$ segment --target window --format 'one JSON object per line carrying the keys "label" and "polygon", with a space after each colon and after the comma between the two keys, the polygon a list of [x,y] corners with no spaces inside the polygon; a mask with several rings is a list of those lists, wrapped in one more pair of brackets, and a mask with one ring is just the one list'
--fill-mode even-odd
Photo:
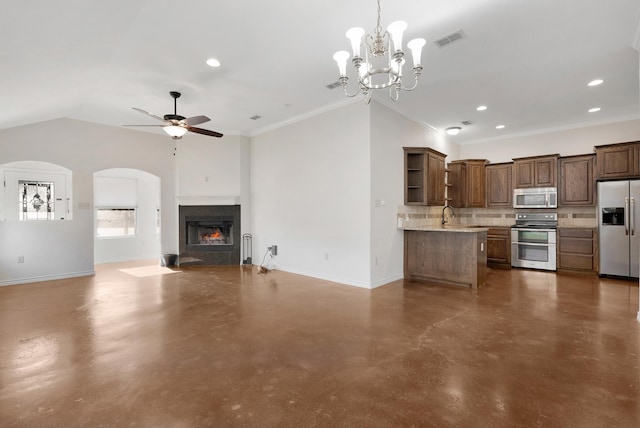
{"label": "window", "polygon": [[136,212],[135,208],[96,208],[96,228],[98,237],[120,237],[135,236],[136,232]]}
{"label": "window", "polygon": [[18,209],[20,221],[49,220],[55,219],[55,207],[54,186],[53,182],[22,180],[18,180]]}

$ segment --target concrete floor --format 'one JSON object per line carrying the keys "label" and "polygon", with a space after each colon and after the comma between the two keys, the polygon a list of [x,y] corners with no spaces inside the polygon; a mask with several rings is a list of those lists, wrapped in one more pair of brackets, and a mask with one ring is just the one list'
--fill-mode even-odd
{"label": "concrete floor", "polygon": [[640,325],[637,321],[638,288],[635,282],[522,270],[488,270],[487,285],[476,292],[466,289],[400,281],[371,291],[276,271],[265,274],[239,267],[194,267],[164,275],[158,267],[137,269],[153,262],[99,266],[96,276],[0,288],[0,427],[400,427],[638,427],[640,423]]}

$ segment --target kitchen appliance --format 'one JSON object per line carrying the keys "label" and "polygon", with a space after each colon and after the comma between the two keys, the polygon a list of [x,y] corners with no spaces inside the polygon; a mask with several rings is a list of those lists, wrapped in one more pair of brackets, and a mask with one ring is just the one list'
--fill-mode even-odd
{"label": "kitchen appliance", "polygon": [[557,208],[557,188],[522,188],[513,190],[513,207],[517,209],[530,208]]}
{"label": "kitchen appliance", "polygon": [[529,268],[556,271],[556,241],[557,213],[549,213],[545,212],[541,213],[516,213],[516,224],[511,227],[511,262],[513,267]]}
{"label": "kitchen appliance", "polygon": [[640,180],[623,180],[597,182],[599,247],[599,274],[605,276],[614,276],[634,278],[638,278],[640,270],[640,230],[636,229],[640,226],[640,209],[636,206],[640,201]]}

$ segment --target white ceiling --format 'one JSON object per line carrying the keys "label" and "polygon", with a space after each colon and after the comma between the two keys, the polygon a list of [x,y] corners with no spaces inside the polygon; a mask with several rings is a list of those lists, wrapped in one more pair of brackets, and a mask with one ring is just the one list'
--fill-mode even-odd
{"label": "white ceiling", "polygon": [[[184,116],[207,115],[212,121],[199,126],[229,134],[253,135],[288,121],[347,102],[340,88],[329,91],[325,86],[338,80],[333,52],[350,47],[343,33],[352,26],[361,26],[371,33],[376,21],[376,0],[273,0],[269,1],[155,0],[113,0],[100,2],[83,0],[33,1],[14,2],[0,13],[0,95],[0,129],[61,117],[66,117],[118,126],[125,124],[154,124],[153,120],[131,109],[135,106],[159,115],[173,112],[173,102],[168,93],[172,89],[184,93],[178,101],[178,113]],[[629,0],[382,0],[382,27],[399,18],[410,24],[404,40],[422,36],[428,41],[423,51],[423,74],[417,91],[402,93],[399,102],[392,104],[384,91],[375,98],[407,116],[440,129],[472,120],[454,140],[461,144],[508,136],[639,118],[639,91],[640,1]],[[467,37],[442,49],[432,41],[461,29]],[[218,58],[223,65],[215,70],[204,63],[209,56]],[[605,79],[605,84],[590,89],[586,84],[595,77]],[[485,113],[474,110],[480,103],[489,106]],[[586,112],[596,105],[603,109],[597,113]],[[140,128],[145,131],[162,132],[159,128]],[[507,125],[504,130],[495,130],[497,124]],[[250,120],[256,114],[263,119]]]}

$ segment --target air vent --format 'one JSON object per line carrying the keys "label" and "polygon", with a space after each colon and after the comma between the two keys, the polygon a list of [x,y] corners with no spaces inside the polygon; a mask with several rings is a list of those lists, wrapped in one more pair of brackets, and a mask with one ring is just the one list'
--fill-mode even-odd
{"label": "air vent", "polygon": [[252,120],[257,120],[262,118],[263,117],[259,115],[255,115],[249,118]]}
{"label": "air vent", "polygon": [[452,43],[462,39],[466,37],[465,33],[461,30],[457,30],[457,31],[445,36],[438,39],[433,42],[439,47],[442,48],[451,44]]}
{"label": "air vent", "polygon": [[329,89],[334,89],[340,87],[341,85],[342,84],[338,81],[335,82],[325,86]]}
{"label": "air vent", "polygon": [[471,121],[462,121],[461,123],[466,126],[472,125],[474,123]]}

